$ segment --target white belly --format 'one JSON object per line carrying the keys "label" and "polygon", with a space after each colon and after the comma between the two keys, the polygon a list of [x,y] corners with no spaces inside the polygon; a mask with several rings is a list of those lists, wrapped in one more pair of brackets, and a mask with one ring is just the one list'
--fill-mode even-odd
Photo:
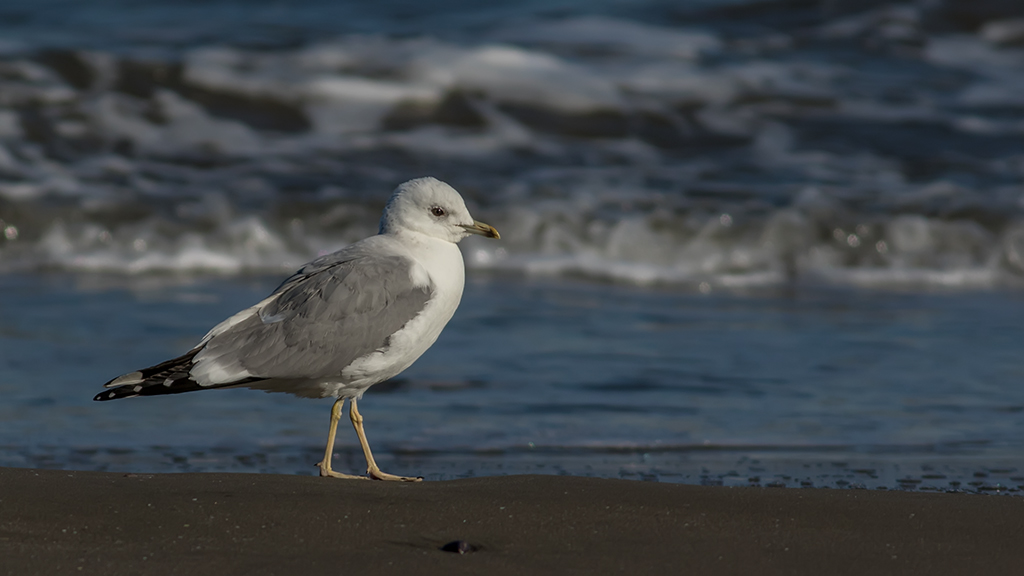
{"label": "white belly", "polygon": [[413,269],[414,282],[418,285],[429,285],[433,287],[433,295],[421,312],[389,339],[389,346],[357,359],[343,370],[340,380],[327,390],[325,396],[348,397],[361,397],[367,388],[397,375],[406,369],[434,343],[452,316],[460,303],[464,287],[464,264],[461,253],[455,244],[438,240],[428,239],[412,245],[408,255],[420,264]]}

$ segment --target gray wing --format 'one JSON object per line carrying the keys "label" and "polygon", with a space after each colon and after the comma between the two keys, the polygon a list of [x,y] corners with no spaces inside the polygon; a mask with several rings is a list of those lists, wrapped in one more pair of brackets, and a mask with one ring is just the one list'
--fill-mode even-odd
{"label": "gray wing", "polygon": [[[389,338],[422,311],[431,296],[432,288],[413,285],[410,272],[414,262],[402,256],[392,255],[384,256],[344,250],[310,262],[276,289],[270,300],[261,310],[210,339],[194,359],[197,364],[212,363],[226,375],[243,371],[251,378],[327,378],[337,376],[356,359],[388,345]],[[201,383],[205,385],[223,383],[212,381]]]}

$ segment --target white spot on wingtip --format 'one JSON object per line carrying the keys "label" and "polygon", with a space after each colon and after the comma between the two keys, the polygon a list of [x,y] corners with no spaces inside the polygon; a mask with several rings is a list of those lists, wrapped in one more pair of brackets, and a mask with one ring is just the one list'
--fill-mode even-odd
{"label": "white spot on wingtip", "polygon": [[108,398],[113,398],[116,396],[116,392],[113,392],[113,391],[108,394]]}
{"label": "white spot on wingtip", "polygon": [[173,385],[174,381],[172,378],[167,378],[163,383],[164,387],[169,387]]}
{"label": "white spot on wingtip", "polygon": [[133,391],[137,392],[141,391],[143,387],[141,385],[137,385],[133,387]]}
{"label": "white spot on wingtip", "polygon": [[121,376],[106,384],[105,387],[109,388],[140,383],[142,382],[142,373],[139,371],[135,371]]}

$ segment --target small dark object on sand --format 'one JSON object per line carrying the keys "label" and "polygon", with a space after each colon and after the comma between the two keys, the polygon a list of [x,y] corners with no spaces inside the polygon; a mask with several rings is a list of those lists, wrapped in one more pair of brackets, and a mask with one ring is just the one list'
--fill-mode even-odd
{"label": "small dark object on sand", "polygon": [[440,548],[443,551],[461,554],[466,554],[474,552],[479,548],[463,540],[456,540],[446,544]]}

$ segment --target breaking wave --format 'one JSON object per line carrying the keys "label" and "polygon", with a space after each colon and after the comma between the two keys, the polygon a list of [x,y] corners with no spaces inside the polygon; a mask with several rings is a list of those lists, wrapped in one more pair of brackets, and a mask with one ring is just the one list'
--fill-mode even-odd
{"label": "breaking wave", "polygon": [[1019,286],[1024,276],[1024,28],[1012,13],[981,16],[968,29],[951,26],[953,12],[913,5],[884,5],[749,29],[736,23],[760,21],[762,13],[742,5],[710,8],[682,25],[653,24],[611,15],[528,17],[486,26],[458,38],[354,33],[294,45],[254,48],[208,41],[153,50],[130,46],[82,49],[24,44],[0,45],[0,271],[62,269],[140,274],[176,272],[288,272],[309,259],[373,233],[387,192],[404,179],[429,174],[447,180],[463,192],[476,215],[502,231],[502,243],[465,242],[468,265],[481,269],[710,290],[814,281],[861,286],[966,287]]}

